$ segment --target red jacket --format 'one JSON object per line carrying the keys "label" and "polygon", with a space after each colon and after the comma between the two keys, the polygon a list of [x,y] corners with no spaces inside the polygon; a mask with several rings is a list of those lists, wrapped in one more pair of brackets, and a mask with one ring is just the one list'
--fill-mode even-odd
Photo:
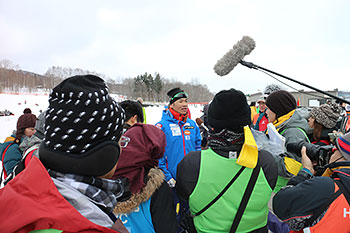
{"label": "red jacket", "polygon": [[38,158],[33,157],[26,169],[17,176],[4,187],[0,191],[0,226],[1,232],[29,232],[34,230],[47,229],[56,229],[65,232],[98,232],[115,233],[116,231],[93,223],[83,216],[60,194],[48,173]]}

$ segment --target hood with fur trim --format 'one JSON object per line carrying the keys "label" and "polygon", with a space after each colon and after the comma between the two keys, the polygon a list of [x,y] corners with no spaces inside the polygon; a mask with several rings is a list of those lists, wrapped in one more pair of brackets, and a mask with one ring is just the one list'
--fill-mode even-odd
{"label": "hood with fur trim", "polygon": [[147,177],[148,179],[146,184],[141,191],[137,193],[132,195],[128,200],[122,202],[118,202],[113,212],[116,214],[120,214],[129,213],[133,211],[135,209],[142,203],[146,201],[151,198],[155,191],[161,186],[164,181],[165,176],[161,169],[157,168],[153,168],[148,172]]}

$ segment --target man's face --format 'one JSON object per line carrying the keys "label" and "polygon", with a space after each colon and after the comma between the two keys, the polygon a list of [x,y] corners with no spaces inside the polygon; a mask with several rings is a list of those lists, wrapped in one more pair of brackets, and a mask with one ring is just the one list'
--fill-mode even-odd
{"label": "man's face", "polygon": [[188,105],[187,98],[181,98],[177,100],[174,103],[170,104],[170,107],[175,111],[179,113],[184,115],[185,114],[187,113],[188,109]]}
{"label": "man's face", "polygon": [[259,110],[260,112],[264,112],[266,110],[266,106],[265,102],[261,101],[258,102]]}

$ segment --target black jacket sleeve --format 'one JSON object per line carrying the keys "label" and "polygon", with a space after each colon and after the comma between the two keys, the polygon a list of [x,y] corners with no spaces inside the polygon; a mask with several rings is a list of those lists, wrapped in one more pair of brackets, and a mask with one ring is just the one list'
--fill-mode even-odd
{"label": "black jacket sleeve", "polygon": [[307,180],[298,184],[294,186],[287,186],[283,188],[274,196],[273,201],[273,208],[274,212],[279,218],[283,220],[297,218],[295,217],[305,216],[313,213],[313,211],[322,206],[329,198],[334,192],[334,183],[332,179],[328,177],[314,177],[314,178]]}
{"label": "black jacket sleeve", "polygon": [[263,150],[261,150],[259,151],[258,162],[262,168],[266,178],[272,190],[273,188],[274,190],[277,181],[278,173],[278,169],[277,164],[274,159],[270,152]]}
{"label": "black jacket sleeve", "polygon": [[151,210],[152,222],[156,233],[172,233],[177,231],[178,225],[175,211],[173,203],[173,194],[167,183],[163,182],[159,189],[155,191],[151,199],[150,212]]}
{"label": "black jacket sleeve", "polygon": [[175,188],[177,195],[181,200],[189,202],[188,201],[188,199],[190,195],[193,191],[197,183],[199,175],[200,164],[201,158],[201,151],[194,151],[187,154],[178,165],[177,167],[177,171],[176,184]]}

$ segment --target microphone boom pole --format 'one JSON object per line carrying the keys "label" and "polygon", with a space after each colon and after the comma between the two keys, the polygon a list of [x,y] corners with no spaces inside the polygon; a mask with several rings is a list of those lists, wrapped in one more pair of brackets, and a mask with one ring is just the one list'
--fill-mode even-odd
{"label": "microphone boom pole", "polygon": [[311,86],[302,82],[295,80],[291,78],[278,73],[262,67],[254,64],[254,63],[243,61],[245,60],[241,60],[239,63],[251,69],[255,69],[258,70],[260,69],[278,76],[294,82],[298,84],[306,87],[321,93],[328,96],[345,103],[350,104],[350,102],[346,100],[334,95],[321,90],[317,88]]}

